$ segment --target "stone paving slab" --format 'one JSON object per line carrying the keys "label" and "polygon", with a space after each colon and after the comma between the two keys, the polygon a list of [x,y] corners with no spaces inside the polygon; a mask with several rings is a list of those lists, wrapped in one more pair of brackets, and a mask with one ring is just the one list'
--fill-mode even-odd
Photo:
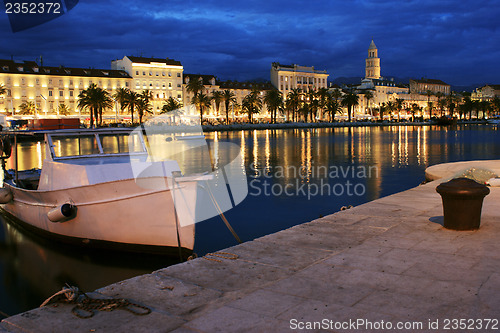
{"label": "stone paving slab", "polygon": [[417,332],[437,332],[428,327],[429,320],[458,319],[500,319],[500,214],[498,207],[500,188],[492,188],[484,202],[482,222],[480,230],[459,232],[443,229],[441,198],[435,190],[439,180],[404,192],[377,200],[223,250],[238,256],[236,260],[219,258],[219,261],[200,258],[117,283],[97,290],[100,296],[127,298],[151,307],[151,315],[136,316],[124,311],[100,312],[90,319],[85,320],[74,317],[67,305],[37,309],[5,319],[0,326],[0,332],[105,332],[127,331],[142,332],[288,332],[292,331],[325,332],[381,332],[370,327],[339,329],[334,327],[291,330],[293,324],[327,320],[337,323],[361,319],[374,322],[420,321],[424,326]]}

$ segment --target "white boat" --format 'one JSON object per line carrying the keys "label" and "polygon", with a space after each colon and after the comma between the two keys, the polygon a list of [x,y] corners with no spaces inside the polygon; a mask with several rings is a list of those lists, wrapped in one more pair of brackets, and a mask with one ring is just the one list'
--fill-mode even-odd
{"label": "white boat", "polygon": [[94,248],[111,248],[117,250],[166,254],[181,253],[185,257],[193,250],[195,228],[194,223],[187,222],[195,212],[198,183],[204,176],[183,177],[178,164],[175,160],[159,161],[164,176],[148,176],[138,180],[134,169],[143,164],[147,167],[155,163],[148,160],[148,151],[141,131],[113,129],[109,130],[65,130],[43,132],[46,155],[41,170],[17,171],[17,144],[14,144],[15,169],[6,171],[4,186],[0,191],[0,206],[22,226],[41,235],[61,241]]}

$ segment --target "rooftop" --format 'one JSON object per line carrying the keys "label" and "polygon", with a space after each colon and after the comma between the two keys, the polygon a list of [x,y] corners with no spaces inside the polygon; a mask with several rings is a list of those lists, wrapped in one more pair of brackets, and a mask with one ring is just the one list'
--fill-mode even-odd
{"label": "rooftop", "polygon": [[39,75],[73,76],[88,77],[99,77],[122,78],[131,78],[128,73],[122,70],[99,69],[89,68],[70,68],[62,66],[57,67],[43,66],[39,66],[35,61],[17,61],[0,59],[0,73],[30,74]]}
{"label": "rooftop", "polygon": [[427,79],[423,78],[421,79],[410,79],[410,81],[413,81],[417,83],[437,84],[442,85],[449,85],[441,80],[437,79]]}
{"label": "rooftop", "polygon": [[137,63],[142,63],[146,64],[155,63],[163,63],[167,65],[178,66],[182,66],[181,62],[172,59],[166,58],[161,58],[143,57],[131,56],[127,56],[132,62]]}

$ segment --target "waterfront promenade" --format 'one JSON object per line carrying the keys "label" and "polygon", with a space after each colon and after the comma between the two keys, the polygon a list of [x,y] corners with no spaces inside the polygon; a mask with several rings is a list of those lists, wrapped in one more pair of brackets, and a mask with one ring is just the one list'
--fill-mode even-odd
{"label": "waterfront promenade", "polygon": [[[154,310],[149,315],[135,316],[126,311],[98,312],[92,319],[80,319],[71,314],[72,305],[47,306],[2,320],[0,332],[170,332],[291,332],[293,327],[326,320],[333,332],[361,332],[372,331],[366,326],[347,329],[335,329],[335,323],[362,322],[375,324],[385,323],[415,325],[406,332],[443,332],[448,321],[449,331],[462,331],[453,327],[452,319],[481,320],[482,328],[473,332],[485,331],[486,319],[500,319],[500,213],[500,188],[492,188],[484,202],[481,227],[478,231],[452,231],[443,228],[441,197],[434,191],[440,180],[429,183],[257,239],[222,251],[237,255],[235,260],[212,257],[216,261],[200,258],[114,284],[98,290],[94,297],[126,298],[147,306]],[[431,169],[435,178],[451,176],[457,172],[448,164]],[[499,170],[500,161],[481,162],[481,167]],[[463,168],[475,166],[475,162],[468,162]],[[320,331],[314,328],[306,331]]]}

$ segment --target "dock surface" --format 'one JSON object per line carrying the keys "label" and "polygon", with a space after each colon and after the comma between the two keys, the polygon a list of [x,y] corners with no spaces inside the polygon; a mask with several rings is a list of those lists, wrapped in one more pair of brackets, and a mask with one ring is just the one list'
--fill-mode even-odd
{"label": "dock surface", "polygon": [[[220,251],[227,258],[215,257],[199,258],[104,287],[94,292],[93,297],[125,298],[153,309],[151,315],[137,316],[122,310],[98,312],[90,319],[80,319],[71,314],[72,305],[60,304],[55,307],[51,305],[4,319],[0,326],[0,332],[262,332],[308,331],[358,332],[385,331],[373,325],[391,323],[393,331],[422,332],[455,331],[452,320],[473,320],[474,332],[492,332],[500,330],[500,212],[500,188],[494,186],[484,200],[480,230],[474,231],[454,231],[443,228],[443,214],[441,198],[435,190],[440,180],[429,183]],[[412,329],[395,329],[400,324],[414,325]],[[361,324],[363,320],[365,326],[352,326],[352,321]],[[497,330],[490,330],[496,318]],[[489,328],[485,330],[486,320],[491,320]],[[477,330],[480,321],[483,327]]]}

